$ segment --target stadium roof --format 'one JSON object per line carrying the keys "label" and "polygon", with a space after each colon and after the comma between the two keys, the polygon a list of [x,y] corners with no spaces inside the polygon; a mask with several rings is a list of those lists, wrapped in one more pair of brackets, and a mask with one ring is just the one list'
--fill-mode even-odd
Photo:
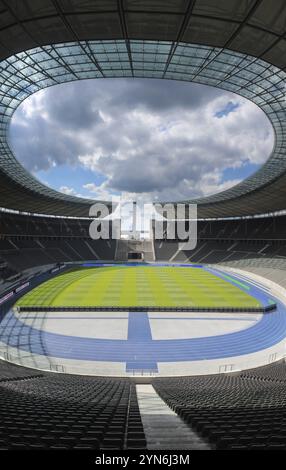
{"label": "stadium roof", "polygon": [[285,100],[286,36],[286,6],[283,0],[180,0],[0,0],[0,65],[1,69],[0,108],[0,206],[10,209],[47,214],[74,216],[87,216],[92,202],[59,193],[43,185],[34,178],[17,162],[7,143],[8,126],[14,111],[25,98],[43,88],[68,81],[86,78],[119,77],[146,77],[185,80],[208,84],[240,94],[253,101],[265,111],[271,121],[275,131],[275,147],[270,158],[259,171],[235,187],[216,195],[194,201],[199,204],[198,217],[227,217],[270,212],[286,209],[286,160],[285,156],[286,128]]}

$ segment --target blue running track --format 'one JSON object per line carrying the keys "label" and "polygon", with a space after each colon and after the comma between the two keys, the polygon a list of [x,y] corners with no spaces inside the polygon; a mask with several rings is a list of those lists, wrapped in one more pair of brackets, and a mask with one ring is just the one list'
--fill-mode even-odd
{"label": "blue running track", "polygon": [[[158,370],[157,364],[161,362],[195,361],[217,359],[250,354],[270,347],[283,340],[286,336],[286,307],[281,301],[268,294],[267,290],[251,282],[244,277],[226,274],[233,278],[233,282],[238,281],[247,286],[249,294],[254,296],[264,304],[275,301],[277,305],[277,310],[262,315],[260,320],[246,329],[222,335],[185,339],[153,340],[147,313],[129,312],[128,333],[127,340],[99,339],[65,335],[43,331],[39,328],[27,325],[13,314],[12,309],[3,319],[0,326],[0,341],[6,344],[34,354],[60,358],[88,361],[106,361],[126,363],[126,370],[144,369],[154,371]],[[213,274],[224,277],[223,271],[210,270]],[[239,289],[244,287],[235,284]]]}

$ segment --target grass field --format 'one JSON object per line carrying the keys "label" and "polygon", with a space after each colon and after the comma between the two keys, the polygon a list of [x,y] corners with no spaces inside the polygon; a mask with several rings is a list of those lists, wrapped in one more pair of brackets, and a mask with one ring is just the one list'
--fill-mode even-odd
{"label": "grass field", "polygon": [[18,300],[17,306],[106,306],[127,307],[138,306],[171,307],[195,306],[208,307],[256,307],[260,306],[258,301],[242,290],[202,269],[183,267],[156,267],[140,266],[135,267],[113,266],[115,267],[82,268],[62,274],[42,284]]}

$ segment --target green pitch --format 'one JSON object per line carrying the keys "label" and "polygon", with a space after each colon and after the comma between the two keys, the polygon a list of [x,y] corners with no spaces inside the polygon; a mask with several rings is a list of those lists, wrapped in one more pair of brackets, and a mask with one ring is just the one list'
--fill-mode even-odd
{"label": "green pitch", "polygon": [[132,267],[116,266],[114,267],[84,268],[76,269],[58,276],[42,284],[25,295],[17,302],[18,306],[103,306],[125,307],[140,306],[165,307],[198,307],[259,307],[260,303],[246,292],[230,284],[227,280],[223,280],[202,269],[183,267],[156,267],[140,266]]}

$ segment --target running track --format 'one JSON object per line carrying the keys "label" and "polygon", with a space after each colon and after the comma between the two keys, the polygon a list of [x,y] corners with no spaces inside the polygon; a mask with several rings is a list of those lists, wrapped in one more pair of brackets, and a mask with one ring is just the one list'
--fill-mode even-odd
{"label": "running track", "polygon": [[[286,307],[280,300],[276,299],[257,283],[253,283],[245,277],[231,274],[231,279],[227,279],[239,288],[243,289],[237,282],[247,285],[248,293],[256,298],[265,305],[274,300],[277,304],[277,310],[263,315],[259,321],[246,329],[223,335],[187,339],[159,340],[152,339],[148,316],[146,313],[129,313],[128,334],[127,340],[100,339],[64,335],[49,332],[27,325],[14,315],[11,309],[0,324],[0,341],[8,345],[30,353],[52,357],[89,361],[126,362],[126,370],[143,369],[157,371],[157,363],[162,362],[195,361],[217,359],[250,354],[270,347],[283,340],[286,336]],[[220,277],[224,277],[224,273],[210,268],[205,268]]]}

